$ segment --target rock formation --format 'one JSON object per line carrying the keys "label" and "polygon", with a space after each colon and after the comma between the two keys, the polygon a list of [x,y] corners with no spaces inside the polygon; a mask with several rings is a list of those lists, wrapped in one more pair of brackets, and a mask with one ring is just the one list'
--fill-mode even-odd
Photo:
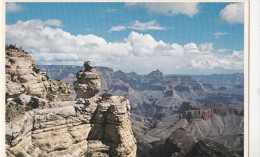
{"label": "rock formation", "polygon": [[[78,88],[75,89],[80,95],[76,101],[50,101],[47,96],[54,91],[63,93],[67,90],[63,88],[57,88],[57,82],[50,80],[43,74],[37,74],[32,61],[31,57],[23,52],[8,50],[6,58],[8,65],[6,76],[11,78],[7,82],[8,86],[7,89],[13,93],[7,97],[7,108],[10,111],[15,109],[14,117],[8,120],[6,124],[6,156],[11,157],[21,156],[36,157],[44,156],[47,157],[102,157],[108,156],[115,157],[136,157],[136,142],[131,128],[130,115],[130,104],[128,100],[121,96],[113,96],[107,93],[100,96],[93,96],[100,90],[100,83],[98,74],[87,62],[85,65],[85,70],[78,73],[76,84]],[[12,64],[20,65],[19,56],[25,64],[21,70]],[[28,92],[32,85],[37,86],[32,94]],[[34,82],[34,77],[42,79]],[[48,80],[49,86],[44,86]],[[23,85],[28,82],[28,86]]]}
{"label": "rock formation", "polygon": [[181,128],[174,131],[169,138],[167,138],[164,144],[155,147],[150,150],[150,156],[153,157],[159,157],[157,156],[164,157],[228,157],[238,157],[241,156],[237,153],[232,151],[224,145],[212,140],[208,139],[203,139],[198,141],[196,137],[191,134],[187,133],[184,129]]}
{"label": "rock formation", "polygon": [[187,133],[186,132],[184,129],[176,129],[178,130],[174,131],[170,137],[166,139],[165,143],[156,147],[155,147],[150,151],[151,157],[155,157],[159,156],[164,157],[176,156],[182,157],[186,156],[189,151],[190,151],[197,141],[196,137],[193,136]]}
{"label": "rock formation", "polygon": [[74,82],[74,89],[77,94],[77,97],[75,98],[89,98],[95,96],[95,94],[97,94],[101,88],[101,84],[98,72],[91,66],[89,61],[87,61],[84,63],[84,67],[85,67],[84,71],[79,71],[76,75],[77,79],[78,80]]}
{"label": "rock formation", "polygon": [[163,77],[163,73],[161,71],[160,72],[158,68],[156,71],[153,71],[148,74],[147,77],[155,78],[159,78]]}
{"label": "rock formation", "polygon": [[[228,148],[222,144],[219,143],[215,141],[208,139],[202,139],[204,140],[199,140],[193,147],[191,151],[186,155],[188,156],[199,157],[203,156],[220,157],[240,157],[240,155],[238,153],[232,151]],[[243,154],[241,154],[242,157]]]}
{"label": "rock formation", "polygon": [[19,119],[6,124],[6,152],[7,156],[14,157],[18,154],[21,153],[28,156],[68,156],[75,157],[86,156],[90,157],[95,156],[111,156],[134,157],[136,152],[136,142],[131,129],[130,116],[130,102],[122,97],[113,96],[108,100],[103,101],[102,97],[93,97],[77,104],[73,102],[60,103],[56,102],[50,103],[51,108],[41,109],[36,109],[28,112]]}
{"label": "rock formation", "polygon": [[[243,113],[242,109],[244,103],[243,74],[206,75],[183,75],[169,74],[165,75],[158,71],[154,71],[147,75],[139,75],[135,73],[126,73],[120,70],[116,71],[106,67],[95,67],[100,75],[101,85],[101,90],[98,94],[108,91],[110,94],[123,96],[131,101],[131,119],[133,132],[138,143],[137,156],[143,157],[147,155],[149,149],[164,141],[178,128],[185,128],[186,131],[197,137],[208,138],[213,139],[235,150],[243,151]],[[44,68],[52,78],[57,78],[59,73],[59,79],[68,78],[72,72],[75,80],[70,79],[67,83],[73,84],[72,82],[76,80],[76,74],[79,70],[83,69],[82,66],[46,66]],[[185,108],[182,112],[178,109],[184,107],[182,104],[187,101],[191,105],[191,109]],[[222,86],[227,88],[227,90],[219,90]],[[225,104],[224,108],[216,104]],[[204,106],[204,104],[209,104],[213,106]],[[240,107],[240,109],[235,108]]]}
{"label": "rock formation", "polygon": [[240,108],[232,107],[228,107],[222,104],[220,104],[212,106],[205,105],[203,106],[197,106],[188,102],[183,102],[183,103],[180,109],[179,108],[179,113],[180,119],[183,118],[190,122],[195,119],[201,119],[206,120],[211,118],[215,113],[215,115],[226,116],[234,114],[234,115],[239,116],[243,116],[243,110]]}
{"label": "rock formation", "polygon": [[33,96],[50,100],[52,101],[57,100],[71,100],[70,93],[70,88],[68,84],[61,83],[60,81],[50,79],[42,70],[35,68],[35,64],[31,56],[24,52],[15,48],[7,49],[5,58],[6,60],[5,66],[6,70],[6,94],[7,98],[14,98],[18,97],[22,93]]}

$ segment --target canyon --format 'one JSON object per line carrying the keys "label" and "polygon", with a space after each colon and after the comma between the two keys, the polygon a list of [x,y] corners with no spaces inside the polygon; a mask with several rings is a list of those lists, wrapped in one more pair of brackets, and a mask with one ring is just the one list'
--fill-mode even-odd
{"label": "canyon", "polygon": [[[244,147],[243,135],[244,119],[244,113],[243,109],[244,101],[244,77],[242,73],[230,74],[194,75],[179,75],[177,74],[165,75],[158,69],[147,74],[140,75],[134,72],[126,73],[120,70],[116,71],[110,68],[104,67],[95,67],[100,74],[101,84],[101,89],[100,93],[109,93],[113,95],[120,95],[130,100],[131,108],[131,118],[132,128],[137,141],[137,157],[150,156],[155,153],[154,149],[161,146],[175,131],[180,128],[184,129],[187,134],[191,134],[197,141],[204,140],[210,140],[217,143],[237,155],[242,155]],[[75,72],[82,67],[78,66],[54,65],[38,65],[39,68],[43,69],[53,78],[59,79],[63,82],[69,83],[73,89],[73,82],[76,78]],[[73,96],[74,91],[72,89],[71,93]]]}
{"label": "canyon", "polygon": [[243,156],[244,144],[244,77],[242,73],[230,74],[194,75],[164,74],[158,69],[147,74],[140,75],[134,72],[128,73],[119,70],[115,71],[107,67],[93,67],[88,60],[81,66],[59,65],[36,65],[29,54],[16,48],[6,48],[6,156],[14,157],[19,156],[45,156],[84,157],[97,156],[126,157],[153,157],[160,156],[164,157],[177,156]]}

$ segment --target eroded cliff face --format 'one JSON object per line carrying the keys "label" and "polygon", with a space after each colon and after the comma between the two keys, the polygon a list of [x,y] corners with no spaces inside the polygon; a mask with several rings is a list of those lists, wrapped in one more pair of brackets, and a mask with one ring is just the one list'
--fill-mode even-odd
{"label": "eroded cliff face", "polygon": [[[197,105],[192,102],[184,102],[179,109],[175,110],[172,114],[162,118],[151,131],[144,132],[141,134],[135,134],[136,139],[140,143],[138,149],[140,156],[158,156],[158,154],[163,157],[176,156],[193,156],[186,153],[193,152],[199,153],[197,156],[213,156],[211,155],[207,155],[207,148],[208,152],[214,154],[210,151],[217,153],[225,154],[226,151],[237,156],[243,156],[244,150],[244,131],[243,133],[244,123],[243,108],[231,105],[230,106],[222,105]],[[135,125],[133,125],[134,130],[141,128],[144,130],[148,130],[149,125],[145,125],[149,119],[145,119],[141,117],[137,117],[140,119],[134,119]],[[192,142],[195,143],[202,141],[196,145],[190,145],[187,149],[187,147],[190,142],[191,137],[182,137],[182,135],[192,136],[197,140]],[[226,150],[215,149],[214,144],[217,143],[215,147],[222,147]],[[145,142],[151,144],[149,149],[149,145],[145,145]],[[205,147],[203,142],[207,142]],[[176,131],[180,129],[183,131]],[[141,126],[138,128],[135,126]],[[207,140],[209,140],[209,145]],[[170,147],[168,147],[170,143]]]}
{"label": "eroded cliff face", "polygon": [[177,112],[179,118],[172,129],[174,130],[164,143],[156,146],[150,150],[150,156],[154,157],[159,155],[160,153],[162,157],[177,156],[183,157],[186,156],[188,157],[191,156],[197,157],[202,156],[220,156],[218,157],[230,156],[234,157],[243,156],[244,141],[243,140],[243,130],[244,124],[243,109],[233,106],[218,105],[210,106],[206,105],[202,106],[198,106],[192,103],[184,102],[180,108]]}
{"label": "eroded cliff face", "polygon": [[[85,75],[90,73],[89,69],[85,65],[85,70],[80,72],[80,76],[77,81],[80,85],[75,90],[80,95],[76,101],[60,101],[59,96],[65,94],[67,90],[59,87],[67,87],[63,85],[57,85],[59,81],[50,80],[45,74],[38,72],[41,70],[35,69],[33,60],[27,53],[16,50],[8,50],[6,56],[6,79],[7,96],[6,105],[9,111],[16,110],[6,123],[6,156],[10,157],[25,156],[41,157],[39,156],[54,157],[91,157],[93,156],[136,157],[136,142],[131,128],[130,115],[130,104],[128,100],[120,96],[112,96],[106,93],[100,96],[94,96],[100,90],[100,80],[94,80],[94,85],[92,78],[89,82],[89,75]],[[54,95],[55,99],[49,95]]]}
{"label": "eroded cliff face", "polygon": [[197,106],[191,103],[185,102],[184,102],[178,112],[179,112],[179,119],[178,123],[180,123],[184,124],[186,130],[191,133],[195,136],[200,138],[207,137],[216,137],[228,135],[228,136],[233,135],[243,135],[244,119],[244,114],[243,109],[238,107],[232,106],[219,105],[209,106],[206,105],[202,106]]}
{"label": "eroded cliff face", "polygon": [[31,56],[26,53],[14,48],[15,49],[7,49],[5,58],[6,60],[5,66],[6,70],[6,94],[7,98],[17,98],[20,94],[25,94],[42,98],[52,101],[60,100],[65,101],[71,100],[70,92],[70,88],[68,84],[61,83],[60,81],[50,79],[42,70],[36,69],[35,64]]}
{"label": "eroded cliff face", "polygon": [[113,96],[108,100],[102,101],[102,97],[97,96],[78,102],[53,102],[49,104],[52,108],[37,109],[27,112],[18,120],[6,124],[6,154],[11,157],[21,153],[28,156],[69,156],[73,157],[88,156],[121,156],[134,157],[136,152],[136,141],[132,132],[130,120],[130,105],[128,100],[118,96]]}
{"label": "eroded cliff face", "polygon": [[184,130],[184,129],[181,128],[176,130],[165,140],[165,143],[152,148],[150,151],[150,156],[153,157],[159,157],[157,156],[164,157],[228,157],[241,157],[238,153],[231,150],[229,148],[222,144],[212,140],[206,138],[204,139],[197,139],[196,137],[189,133]]}

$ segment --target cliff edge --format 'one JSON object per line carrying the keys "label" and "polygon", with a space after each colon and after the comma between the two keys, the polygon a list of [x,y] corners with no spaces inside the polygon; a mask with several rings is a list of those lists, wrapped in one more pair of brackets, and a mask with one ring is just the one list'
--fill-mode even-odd
{"label": "cliff edge", "polygon": [[[52,156],[75,157],[93,157],[97,156],[126,157],[132,157],[136,156],[136,142],[131,128],[130,115],[130,104],[128,100],[121,96],[113,96],[107,93],[99,96],[94,95],[99,92],[101,84],[97,73],[94,68],[89,68],[89,62],[84,63],[85,69],[79,72],[77,81],[75,83],[75,90],[79,95],[76,101],[67,101],[70,97],[69,90],[67,85],[55,80],[50,80],[40,69],[36,69],[32,58],[24,52],[17,49],[6,49],[6,115],[8,118],[6,121],[6,156],[11,157],[21,156],[36,157],[44,156],[48,157]],[[95,72],[95,78],[90,78],[90,74],[92,77]]]}

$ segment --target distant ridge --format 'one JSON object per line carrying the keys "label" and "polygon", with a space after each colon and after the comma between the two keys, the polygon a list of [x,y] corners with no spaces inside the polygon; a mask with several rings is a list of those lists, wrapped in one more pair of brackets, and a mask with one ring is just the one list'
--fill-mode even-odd
{"label": "distant ridge", "polygon": [[[151,72],[147,74],[145,74],[149,77],[171,77],[182,76],[186,76],[190,77],[190,76],[199,81],[203,81],[205,83],[210,83],[215,85],[220,86],[234,87],[238,85],[242,85],[244,82],[244,74],[242,73],[222,74],[217,74],[201,75],[197,75],[177,74],[164,74],[158,69],[156,70]],[[67,76],[71,73],[75,73],[78,71],[83,69],[83,66],[67,65],[36,65],[36,67],[45,71],[54,79],[58,79],[60,80]],[[114,72],[118,74],[125,74],[128,76],[135,77],[142,76],[146,75],[137,74],[137,73],[133,71],[129,73],[126,73],[120,70],[116,71],[115,72],[112,68],[101,66],[95,66],[95,68],[99,71],[105,71],[103,70]]]}

